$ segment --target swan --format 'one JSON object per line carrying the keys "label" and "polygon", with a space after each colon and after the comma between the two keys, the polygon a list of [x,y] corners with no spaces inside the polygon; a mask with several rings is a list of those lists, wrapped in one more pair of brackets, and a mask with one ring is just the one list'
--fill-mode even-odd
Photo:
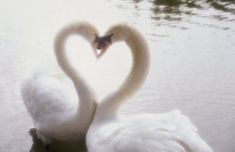
{"label": "swan", "polygon": [[144,38],[136,29],[129,25],[124,23],[120,23],[113,26],[108,30],[99,45],[101,52],[98,54],[100,58],[112,43],[124,41],[130,49],[133,57],[133,64],[130,73],[125,81],[115,92],[103,99],[97,106],[94,118],[88,130],[86,138],[87,147],[89,152],[212,152],[212,150],[202,138],[198,135],[196,127],[190,122],[189,118],[181,114],[179,110],[176,110],[168,113],[158,114],[141,114],[133,116],[125,117],[117,115],[118,108],[124,100],[126,100],[138,90],[143,83],[147,74],[149,67],[149,55],[148,46]]}
{"label": "swan", "polygon": [[49,145],[52,139],[71,142],[75,142],[85,140],[85,134],[93,118],[96,107],[96,99],[91,89],[79,74],[71,65],[66,55],[65,48],[65,42],[68,37],[73,34],[79,35],[87,40],[91,44],[93,49],[95,49],[95,39],[98,33],[94,26],[86,22],[79,22],[67,26],[58,33],[55,39],[54,48],[56,58],[59,65],[67,77],[62,77],[54,74],[50,75],[46,74],[36,73],[23,82],[21,90],[22,97],[27,110],[32,118],[37,131],[37,136],[42,140],[45,145]]}

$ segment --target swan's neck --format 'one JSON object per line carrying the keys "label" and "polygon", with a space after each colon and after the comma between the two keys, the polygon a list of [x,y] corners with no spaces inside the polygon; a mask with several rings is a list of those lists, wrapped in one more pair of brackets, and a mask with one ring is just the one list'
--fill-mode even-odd
{"label": "swan's neck", "polygon": [[85,34],[82,31],[84,27],[84,25],[79,27],[79,23],[78,25],[72,25],[67,27],[59,33],[58,34],[55,40],[55,46],[54,44],[56,58],[58,63],[62,69],[73,82],[74,85],[77,92],[78,98],[80,102],[79,103],[79,109],[78,107],[77,112],[74,116],[75,120],[81,124],[78,125],[81,125],[81,130],[84,129],[82,128],[87,129],[92,117],[93,117],[96,105],[97,104],[93,101],[95,100],[93,94],[93,93],[80,75],[72,66],[65,52],[65,44],[66,40],[70,35],[74,34],[78,34],[82,36],[84,36],[81,34]]}
{"label": "swan's neck", "polygon": [[125,41],[131,51],[133,59],[133,64],[130,72],[127,78],[117,91],[110,95],[97,107],[97,111],[95,115],[95,119],[99,119],[98,120],[106,118],[112,116],[110,117],[115,116],[116,113],[118,109],[122,102],[126,100],[136,92],[140,87],[143,83],[147,74],[149,67],[149,55],[148,46],[146,41],[140,33],[134,29],[128,27],[126,27],[131,29],[126,30],[130,33],[127,34],[128,36]]}

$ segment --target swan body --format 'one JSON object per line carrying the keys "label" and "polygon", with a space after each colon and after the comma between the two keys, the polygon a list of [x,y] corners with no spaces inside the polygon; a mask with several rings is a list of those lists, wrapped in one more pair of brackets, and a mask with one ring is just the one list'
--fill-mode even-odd
{"label": "swan body", "polygon": [[57,37],[56,37],[54,46],[56,58],[59,65],[64,72],[68,77],[54,74],[40,73],[36,73],[28,79],[23,82],[21,91],[23,100],[26,107],[33,120],[35,126],[37,130],[38,137],[42,139],[45,144],[50,143],[51,139],[56,139],[64,141],[74,142],[84,139],[84,137],[93,117],[96,106],[95,97],[92,91],[83,79],[75,69],[71,65],[66,55],[64,48],[65,42],[68,36],[75,34],[79,35],[85,38],[88,42],[92,44],[98,31],[91,24],[84,22],[79,22],[81,23],[72,24],[66,27],[58,33]]}
{"label": "swan body", "polygon": [[[144,81],[148,71],[149,65],[149,55],[147,43],[141,34],[135,29],[129,25],[123,24],[118,24],[111,27],[106,34],[111,36],[112,43],[120,41],[125,41],[132,53],[133,59],[133,64],[130,72],[126,80],[121,87],[102,101],[97,107],[94,119],[87,133],[86,139],[89,152],[212,152],[212,150],[200,136],[198,135],[196,127],[190,122],[189,118],[180,113],[180,111],[176,110],[168,113],[158,114],[141,114],[125,118],[116,114],[119,106],[121,103],[136,92]],[[103,53],[108,47],[104,46]]]}

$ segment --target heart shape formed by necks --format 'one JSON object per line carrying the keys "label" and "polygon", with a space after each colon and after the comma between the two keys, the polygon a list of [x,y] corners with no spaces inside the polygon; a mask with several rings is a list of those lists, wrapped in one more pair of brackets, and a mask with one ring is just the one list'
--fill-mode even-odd
{"label": "heart shape formed by necks", "polygon": [[96,33],[95,38],[95,39],[93,43],[92,44],[94,51],[96,57],[99,58],[103,55],[112,43],[111,37],[115,34],[112,33],[111,34],[103,36],[98,36]]}

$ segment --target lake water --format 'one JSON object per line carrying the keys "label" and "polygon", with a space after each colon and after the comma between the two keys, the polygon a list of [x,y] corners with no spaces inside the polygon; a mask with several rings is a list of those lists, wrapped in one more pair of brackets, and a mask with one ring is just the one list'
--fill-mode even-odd
{"label": "lake water", "polygon": [[[20,94],[20,84],[27,73],[40,67],[46,69],[55,65],[53,50],[53,40],[55,35],[63,26],[75,21],[86,20],[94,24],[102,33],[112,24],[123,21],[133,25],[141,31],[148,41],[151,53],[151,65],[150,72],[144,85],[135,96],[128,101],[120,110],[121,114],[126,115],[144,112],[153,112],[157,113],[170,111],[174,109],[180,109],[185,115],[189,116],[198,129],[200,134],[215,151],[234,152],[235,148],[234,140],[235,134],[235,21],[235,4],[234,0],[218,1],[202,0],[198,1],[162,0],[155,1],[131,0],[127,1],[103,0],[98,1],[82,0],[35,1],[31,0],[11,1],[2,0],[0,7],[0,50],[1,54],[0,63],[0,147],[0,152],[22,152],[29,151],[32,142],[27,130],[33,127],[32,122],[23,104]],[[100,99],[119,86],[126,76],[131,65],[130,53],[124,44],[116,45],[98,62],[90,51],[76,51],[90,49],[84,41],[77,37],[72,37],[68,43],[71,59],[94,89]]]}

